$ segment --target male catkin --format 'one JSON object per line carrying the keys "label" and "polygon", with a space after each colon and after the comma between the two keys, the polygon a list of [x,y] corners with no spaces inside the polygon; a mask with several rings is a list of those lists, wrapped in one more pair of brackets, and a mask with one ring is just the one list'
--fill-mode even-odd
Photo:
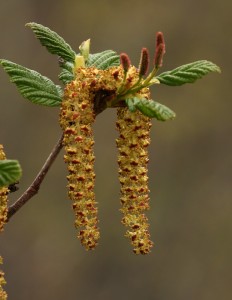
{"label": "male catkin", "polygon": [[[7,213],[8,209],[7,208],[8,196],[9,191],[8,187],[4,186],[2,187],[0,187],[0,232],[3,231],[3,227],[7,220]],[[2,160],[6,159],[6,156],[4,152],[3,146],[0,143],[0,160]]]}
{"label": "male catkin", "polygon": [[65,147],[65,154],[64,159],[68,166],[68,170],[69,174],[67,178],[69,182],[68,187],[69,191],[68,193],[69,197],[73,202],[73,208],[76,216],[75,225],[80,229],[78,236],[87,250],[95,248],[97,244],[100,234],[99,235],[97,212],[94,190],[95,173],[94,172],[94,161],[95,159],[93,149],[94,142],[92,125],[94,124],[95,116],[93,106],[93,94],[91,90],[91,84],[94,79],[94,71],[80,68],[77,73],[76,79],[66,86],[60,114],[60,124],[64,132],[64,136],[63,143]]}
{"label": "male catkin", "polygon": [[148,229],[149,225],[144,212],[149,209],[149,196],[147,166],[149,160],[147,147],[150,143],[150,139],[149,135],[151,124],[150,119],[138,111],[131,113],[127,108],[119,108],[117,113],[118,117],[117,122],[117,128],[120,135],[116,142],[118,147],[119,153],[118,161],[119,167],[119,180],[121,184],[121,200],[122,208],[121,210],[124,216],[121,223],[130,228],[126,231],[126,236],[129,237],[134,248],[133,251],[137,254],[145,254],[149,253],[153,243],[150,240],[150,235]]}
{"label": "male catkin", "polygon": [[[98,242],[100,235],[98,226],[97,209],[97,202],[95,201],[94,186],[95,181],[94,164],[95,159],[93,149],[94,144],[93,131],[92,127],[96,116],[95,102],[100,103],[104,101],[107,107],[106,98],[108,94],[109,107],[117,96],[118,91],[128,90],[132,86],[140,79],[136,68],[132,66],[128,69],[128,73],[125,79],[123,67],[115,67],[105,70],[101,70],[94,68],[86,68],[80,67],[75,70],[75,80],[70,83],[66,86],[60,114],[60,124],[64,133],[63,143],[65,147],[65,161],[68,165],[68,181],[69,197],[73,202],[73,207],[76,217],[75,226],[80,228],[78,236],[87,250],[94,249]],[[124,215],[122,223],[129,228],[125,234],[130,238],[136,254],[144,254],[149,253],[152,246],[148,229],[149,225],[143,211],[149,209],[148,182],[147,170],[148,156],[147,148],[150,142],[149,133],[151,122],[149,118],[138,111],[132,113],[126,107],[118,108],[118,114],[117,127],[120,134],[117,140],[117,146],[119,150],[119,178],[121,185],[121,195],[122,211]],[[148,88],[142,88],[136,95],[144,98],[149,99],[150,95]]]}

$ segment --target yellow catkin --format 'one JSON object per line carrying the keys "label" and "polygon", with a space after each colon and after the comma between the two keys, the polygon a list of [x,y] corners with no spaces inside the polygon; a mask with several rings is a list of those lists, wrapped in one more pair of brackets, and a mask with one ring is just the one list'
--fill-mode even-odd
{"label": "yellow catkin", "polygon": [[[79,230],[78,236],[87,250],[94,249],[98,242],[100,235],[98,226],[97,209],[97,202],[95,201],[94,186],[95,179],[94,164],[95,159],[93,149],[94,143],[92,126],[95,120],[95,105],[97,104],[99,109],[101,102],[106,103],[106,98],[110,101],[116,98],[118,90],[127,92],[139,79],[138,72],[134,66],[129,67],[125,81],[124,71],[121,66],[103,70],[99,70],[95,68],[84,68],[80,67],[75,70],[75,80],[68,84],[65,89],[60,114],[60,124],[64,134],[63,142],[65,149],[65,154],[64,159],[68,166],[68,193],[69,197],[73,202],[73,207],[76,217],[75,225]],[[120,137],[117,141],[117,145],[119,149],[119,179],[122,185],[121,192],[122,211],[124,215],[122,222],[130,228],[126,234],[131,240],[134,247],[134,252],[145,254],[149,252],[152,244],[148,230],[149,225],[146,217],[143,212],[149,208],[148,200],[147,173],[147,164],[148,160],[147,147],[149,144],[149,131],[151,124],[150,119],[139,112],[132,113],[126,108],[118,108],[118,117],[117,126],[120,133]],[[149,99],[150,94],[148,88],[143,88],[133,96],[145,98]]]}
{"label": "yellow catkin", "polygon": [[[7,210],[8,212],[7,205],[8,199],[7,194],[8,196],[9,191],[8,187],[0,187],[0,232],[3,231],[3,227],[7,220]],[[0,160],[2,160],[6,159],[6,158],[3,147],[0,143]]]}
{"label": "yellow catkin", "polygon": [[94,166],[94,162],[95,158],[93,150],[94,142],[92,127],[95,119],[94,104],[94,100],[101,99],[105,94],[115,93],[117,88],[117,82],[115,85],[114,73],[120,73],[115,67],[109,71],[99,70],[95,68],[77,68],[76,73],[75,80],[70,83],[66,86],[62,103],[60,115],[60,124],[64,134],[63,143],[65,147],[65,154],[64,159],[68,166],[69,175],[67,176],[68,182],[69,197],[73,202],[73,207],[76,217],[75,223],[76,227],[80,229],[78,235],[83,246],[88,250],[94,249],[98,242],[100,235],[98,226],[97,207],[97,202],[95,201],[94,186],[95,179]]}
{"label": "yellow catkin", "polygon": [[[149,160],[148,157],[148,147],[150,143],[150,139],[149,134],[151,126],[151,119],[144,115],[139,111],[131,112],[126,108],[118,108],[117,113],[117,128],[119,132],[119,137],[116,141],[119,152],[118,162],[119,166],[119,180],[121,184],[121,200],[122,208],[121,210],[124,215],[122,223],[129,228],[126,233],[126,236],[129,237],[134,248],[133,251],[137,254],[145,254],[149,253],[153,245],[152,241],[150,239],[150,235],[148,230],[149,226],[147,218],[144,213],[149,207],[148,170],[147,165]],[[148,88],[142,88],[136,96],[148,99],[150,98],[150,92]],[[132,85],[138,79],[138,75],[134,72],[132,78],[130,81]]]}
{"label": "yellow catkin", "polygon": [[[4,292],[3,287],[6,283],[5,279],[4,278],[4,274],[0,269],[0,300],[7,300],[7,295],[5,291]],[[0,266],[2,263],[2,258],[0,255]]]}
{"label": "yellow catkin", "polygon": [[118,114],[117,127],[121,136],[117,139],[117,144],[119,151],[118,164],[119,162],[119,178],[121,185],[121,200],[122,208],[121,210],[124,215],[122,222],[126,226],[130,228],[126,231],[126,236],[129,237],[134,248],[133,251],[137,254],[145,254],[149,253],[153,244],[150,239],[150,235],[148,229],[149,226],[147,218],[144,213],[144,211],[149,209],[148,171],[147,166],[148,160],[148,151],[147,149],[150,142],[149,133],[151,125],[150,119],[138,111],[131,113],[128,109],[122,108],[118,108]]}
{"label": "yellow catkin", "polygon": [[87,250],[95,248],[96,245],[99,238],[99,230],[97,226],[98,221],[97,216],[97,210],[94,192],[94,182],[95,174],[93,169],[95,156],[94,158],[93,147],[94,143],[92,125],[95,119],[93,107],[93,101],[89,85],[89,73],[86,78],[84,69],[80,69],[80,73],[75,80],[66,86],[60,114],[60,124],[64,132],[64,136],[63,143],[65,147],[65,154],[64,159],[68,166],[68,170],[69,174],[67,178],[69,182],[68,187],[69,191],[68,193],[69,197],[73,202],[73,207],[76,217],[75,223],[76,227],[81,228],[78,235],[82,243],[86,248]]}

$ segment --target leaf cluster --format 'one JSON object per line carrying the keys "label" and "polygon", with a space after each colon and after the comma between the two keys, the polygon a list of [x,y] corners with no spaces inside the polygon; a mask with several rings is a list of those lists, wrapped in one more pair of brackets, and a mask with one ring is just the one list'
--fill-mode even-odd
{"label": "leaf cluster", "polygon": [[[78,56],[84,56],[85,67],[93,67],[104,70],[114,66],[120,66],[120,57],[114,50],[107,50],[99,53],[89,54],[89,46],[90,40],[83,42],[79,48],[80,53],[76,53],[66,41],[55,32],[43,25],[32,22],[25,25],[31,28],[35,35],[43,46],[51,53],[59,56],[59,63],[61,71],[58,77],[60,81],[64,84],[71,82],[74,78],[75,62]],[[59,85],[54,84],[50,79],[34,71],[14,63],[8,60],[2,59],[0,63],[10,77],[10,79],[17,87],[22,96],[34,103],[51,107],[60,106],[63,94],[62,89]],[[192,83],[211,72],[220,72],[220,68],[213,63],[206,60],[202,60],[181,66],[171,71],[164,72],[157,76],[153,70],[145,81],[147,86],[159,82],[166,85],[175,86],[182,85],[186,83]],[[151,100],[137,98],[134,92],[134,97],[130,97],[129,99],[125,99],[125,103],[128,107],[130,111],[140,110],[141,112],[149,117],[164,121],[175,118],[175,113],[167,107],[155,101]]]}

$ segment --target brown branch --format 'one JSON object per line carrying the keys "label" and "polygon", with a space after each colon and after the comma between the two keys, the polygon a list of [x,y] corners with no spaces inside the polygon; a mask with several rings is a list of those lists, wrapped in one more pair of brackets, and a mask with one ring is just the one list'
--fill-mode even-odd
{"label": "brown branch", "polygon": [[[52,164],[55,160],[59,153],[62,148],[63,135],[62,135],[55,146],[44,164],[42,168],[37,175],[34,180],[25,192],[8,208],[7,221],[9,221],[11,217],[27,203],[34,195],[38,193],[40,186]],[[115,97],[115,92],[110,91],[106,90],[102,91],[101,90],[95,95],[94,104],[94,111],[96,116],[106,109],[112,101]],[[121,103],[117,102],[117,105],[113,107],[121,107]],[[125,106],[125,102],[124,104],[123,106]]]}
{"label": "brown branch", "polygon": [[7,221],[9,221],[11,217],[25,205],[34,195],[38,193],[40,186],[44,179],[48,171],[58,155],[62,148],[63,135],[62,135],[55,146],[45,162],[43,166],[29,187],[18,199],[18,200],[9,207],[7,217]]}

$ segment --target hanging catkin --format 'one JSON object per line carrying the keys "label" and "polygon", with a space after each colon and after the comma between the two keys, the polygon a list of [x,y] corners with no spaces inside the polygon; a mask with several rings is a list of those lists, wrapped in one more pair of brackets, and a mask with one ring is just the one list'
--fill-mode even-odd
{"label": "hanging catkin", "polygon": [[[9,191],[8,187],[0,187],[0,232],[3,231],[3,227],[7,220],[7,201],[8,203],[7,196],[9,192]],[[5,291],[3,289],[3,285],[7,284],[4,278],[4,274],[0,269],[0,300],[7,300],[7,295]],[[3,147],[0,143],[0,160],[2,160],[6,159],[6,158]],[[0,255],[0,266],[2,263],[2,258]]]}
{"label": "hanging catkin", "polygon": [[[0,232],[3,231],[3,227],[7,220],[7,210],[8,212],[7,205],[8,199],[7,194],[8,196],[9,191],[8,187],[2,186],[4,187],[0,187]],[[6,158],[3,147],[0,143],[0,160],[2,160],[6,159]]]}
{"label": "hanging catkin", "polygon": [[67,176],[68,180],[69,197],[73,202],[73,207],[76,217],[75,226],[80,229],[78,236],[87,250],[93,249],[97,244],[100,234],[99,235],[97,212],[94,190],[95,173],[94,172],[94,161],[95,159],[93,149],[94,143],[92,126],[95,119],[93,97],[91,90],[91,84],[94,79],[94,70],[80,68],[76,74],[76,79],[66,86],[60,114],[60,124],[64,132],[64,136],[63,143],[65,147],[65,154],[64,159],[68,166],[69,175]]}
{"label": "hanging catkin", "polygon": [[[95,68],[77,68],[75,80],[70,83],[66,86],[60,114],[60,124],[64,133],[63,143],[65,147],[65,161],[68,165],[68,191],[69,198],[73,201],[73,207],[76,217],[75,225],[80,229],[78,235],[82,243],[87,250],[95,248],[98,242],[100,235],[98,226],[97,209],[97,204],[95,200],[94,187],[95,178],[94,167],[94,156],[93,147],[94,143],[92,126],[95,120],[95,106],[98,100],[98,106],[103,98],[106,103],[106,96],[109,100],[117,98],[117,91],[128,90],[138,81],[139,77],[137,69],[132,66],[127,70],[127,75],[125,79],[123,67],[112,67],[107,70],[99,70]],[[146,117],[140,111],[130,112],[127,107],[118,108],[118,116],[117,125],[120,135],[117,141],[117,146],[119,150],[119,178],[121,185],[121,195],[122,211],[124,215],[122,222],[129,228],[125,234],[131,239],[134,248],[134,252],[144,254],[149,253],[152,246],[148,229],[149,225],[145,216],[144,211],[149,209],[148,182],[147,170],[148,156],[147,148],[150,142],[149,131],[151,124],[150,118]],[[143,88],[136,93],[136,96],[149,99],[150,95],[148,88]]]}
{"label": "hanging catkin", "polygon": [[117,86],[121,83],[118,78],[122,70],[117,67],[106,70],[99,70],[95,68],[77,68],[75,80],[68,84],[65,89],[60,114],[60,124],[64,133],[63,144],[65,147],[65,154],[64,159],[68,166],[68,193],[69,197],[73,202],[73,207],[76,217],[75,223],[76,227],[80,229],[78,235],[83,245],[87,250],[94,249],[98,242],[100,235],[98,226],[97,207],[97,202],[95,201],[94,186],[95,181],[94,164],[95,157],[93,152],[94,140],[92,127],[95,120],[94,102],[99,101],[104,97],[116,93]]}
{"label": "hanging catkin", "polygon": [[[5,291],[4,292],[3,287],[6,283],[5,279],[4,278],[4,274],[0,269],[0,300],[7,300],[7,295]],[[0,266],[2,263],[2,258],[0,255]]]}
{"label": "hanging catkin", "polygon": [[121,223],[130,228],[126,231],[126,236],[129,237],[134,248],[133,251],[137,254],[148,254],[153,244],[150,239],[150,235],[148,229],[149,226],[147,218],[144,213],[149,207],[149,195],[147,170],[148,156],[148,146],[150,143],[149,133],[151,125],[150,119],[138,111],[132,113],[126,108],[119,108],[117,114],[117,128],[119,132],[119,137],[116,142],[119,152],[118,162],[119,166],[119,180],[121,184],[121,200],[122,208],[121,210],[124,216]]}

